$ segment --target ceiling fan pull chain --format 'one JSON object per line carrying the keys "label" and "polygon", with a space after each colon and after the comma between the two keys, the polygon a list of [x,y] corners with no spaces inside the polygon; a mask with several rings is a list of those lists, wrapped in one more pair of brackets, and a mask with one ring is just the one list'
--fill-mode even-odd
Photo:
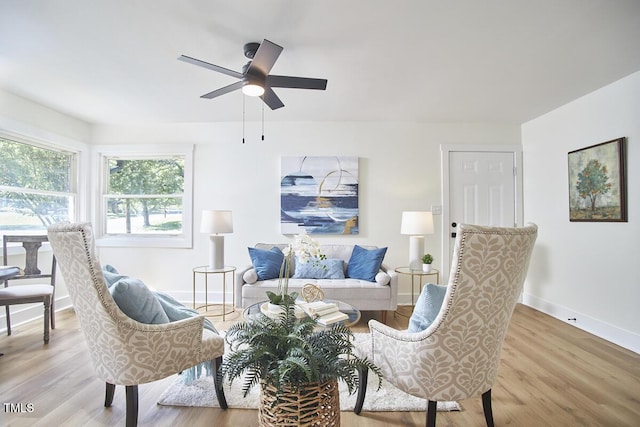
{"label": "ceiling fan pull chain", "polygon": [[262,103],[262,141],[264,141],[264,103]]}
{"label": "ceiling fan pull chain", "polygon": [[244,145],[245,141],[245,104],[246,102],[245,97],[246,96],[242,95],[243,102],[242,121],[242,142]]}

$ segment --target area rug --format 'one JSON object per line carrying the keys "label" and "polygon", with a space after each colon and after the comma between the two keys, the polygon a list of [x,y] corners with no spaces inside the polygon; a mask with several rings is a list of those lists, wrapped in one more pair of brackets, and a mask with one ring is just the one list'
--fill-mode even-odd
{"label": "area rug", "polygon": [[[366,396],[363,407],[363,411],[373,412],[402,411],[426,411],[426,400],[412,396],[401,391],[384,380],[381,390],[377,390],[378,381],[374,374],[369,373]],[[174,383],[160,396],[158,404],[168,406],[211,407],[219,407],[212,378],[204,376],[186,385],[179,375]],[[223,386],[226,399],[230,408],[247,409],[257,409],[259,405],[260,386],[253,387],[245,399],[242,394],[242,380],[239,379],[230,384],[226,380]],[[355,405],[357,394],[349,395],[345,384],[339,380],[340,404],[342,411],[352,411]],[[437,411],[457,411],[462,410],[457,402],[438,402]],[[356,343],[366,334],[356,334]]]}

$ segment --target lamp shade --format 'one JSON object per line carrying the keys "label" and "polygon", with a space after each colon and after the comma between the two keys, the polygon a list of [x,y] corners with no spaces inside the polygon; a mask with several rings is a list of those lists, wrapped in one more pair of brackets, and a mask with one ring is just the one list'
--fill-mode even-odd
{"label": "lamp shade", "polygon": [[200,232],[208,234],[217,234],[232,233],[233,231],[232,212],[229,210],[203,210],[202,212]]}
{"label": "lamp shade", "polygon": [[401,234],[410,235],[420,235],[433,234],[434,230],[433,217],[432,212],[424,211],[406,211],[402,213]]}

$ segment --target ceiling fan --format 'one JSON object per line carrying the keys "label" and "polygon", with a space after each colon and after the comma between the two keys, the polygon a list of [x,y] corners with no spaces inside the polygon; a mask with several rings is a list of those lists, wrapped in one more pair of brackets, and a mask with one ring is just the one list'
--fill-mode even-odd
{"label": "ceiling fan", "polygon": [[201,98],[211,99],[242,88],[243,93],[250,96],[258,96],[273,110],[283,107],[283,103],[272,88],[284,88],[307,89],[325,90],[327,83],[326,79],[271,75],[269,73],[282,51],[282,47],[264,38],[263,43],[248,43],[244,45],[244,55],[251,60],[242,67],[242,72],[238,72],[206,62],[184,55],[178,56],[179,60],[215,71],[237,78],[239,81],[201,96]]}

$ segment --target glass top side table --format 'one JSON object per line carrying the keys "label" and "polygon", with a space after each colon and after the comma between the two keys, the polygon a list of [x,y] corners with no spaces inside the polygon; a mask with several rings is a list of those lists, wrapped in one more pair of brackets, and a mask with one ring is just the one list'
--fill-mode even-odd
{"label": "glass top side table", "polygon": [[[415,283],[417,278],[418,284],[418,294],[422,292],[423,278],[429,276],[435,276],[435,284],[439,284],[439,270],[432,268],[429,272],[425,272],[420,269],[413,269],[409,267],[399,267],[394,270],[398,273],[404,275],[411,275],[411,307],[415,306]],[[402,316],[407,317],[411,316],[404,313],[402,313],[397,310],[396,309],[396,313]]]}
{"label": "glass top side table", "polygon": [[[193,309],[200,311],[204,308],[204,316],[222,316],[222,320],[225,321],[225,316],[234,312],[235,312],[234,302],[235,300],[235,280],[234,273],[237,267],[233,266],[225,266],[219,269],[214,269],[207,266],[193,267]],[[208,281],[209,275],[222,275],[222,308],[221,313],[215,313],[209,314],[208,306],[217,306],[220,304],[208,304]],[[199,274],[204,277],[204,287],[205,301],[204,305],[196,307],[196,278]],[[231,275],[232,303],[230,309],[227,309],[226,298],[226,277],[229,272]]]}

